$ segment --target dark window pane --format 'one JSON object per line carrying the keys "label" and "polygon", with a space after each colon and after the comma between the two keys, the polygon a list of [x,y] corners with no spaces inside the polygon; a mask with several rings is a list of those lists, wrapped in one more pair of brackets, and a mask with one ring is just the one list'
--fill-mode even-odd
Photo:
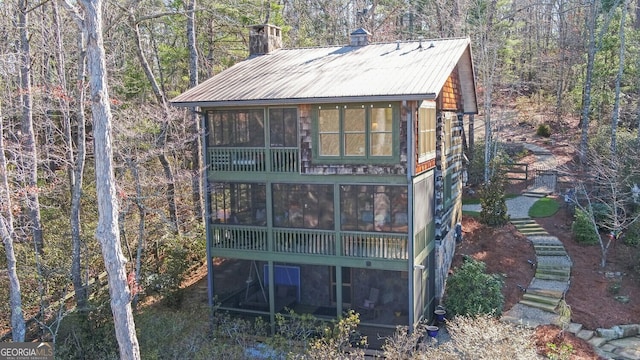
{"label": "dark window pane", "polygon": [[254,110],[239,110],[209,111],[209,145],[223,147],[264,147],[264,111],[259,108]]}
{"label": "dark window pane", "polygon": [[269,110],[270,142],[270,147],[297,147],[297,138],[298,134],[297,127],[297,110],[294,108],[286,108],[284,109],[276,108]]}
{"label": "dark window pane", "polygon": [[284,184],[273,184],[273,202],[274,226],[283,227],[301,228],[322,229],[333,229],[333,187],[330,185]]}
{"label": "dark window pane", "polygon": [[211,185],[209,195],[210,195],[211,217],[213,223],[220,223],[263,226],[266,225],[266,189],[265,184],[245,183],[216,183]]}
{"label": "dark window pane", "polygon": [[340,202],[341,206],[341,226],[342,230],[376,231],[387,232],[406,232],[408,220],[407,215],[407,187],[399,186],[346,186],[341,186]]}

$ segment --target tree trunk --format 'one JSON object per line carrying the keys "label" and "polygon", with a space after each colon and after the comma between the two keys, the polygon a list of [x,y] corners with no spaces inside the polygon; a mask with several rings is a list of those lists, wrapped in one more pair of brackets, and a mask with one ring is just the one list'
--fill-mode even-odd
{"label": "tree trunk", "polygon": [[[197,112],[197,108],[192,108],[190,116],[191,118],[191,126],[193,139],[190,145],[192,158],[191,165],[192,191],[193,195],[194,213],[196,217],[203,220],[204,208],[203,191],[202,164],[201,160],[202,152],[202,148],[200,118]],[[198,58],[196,32],[196,0],[190,0],[187,4],[187,39],[189,51],[189,81],[190,89],[198,85]]]}
{"label": "tree trunk", "polygon": [[157,144],[161,151],[158,157],[163,169],[167,183],[166,196],[169,209],[169,217],[176,234],[179,234],[179,225],[177,215],[177,210],[175,198],[175,180],[171,166],[165,154],[165,149],[168,133],[170,116],[169,115],[168,102],[164,93],[161,89],[143,52],[140,36],[139,26],[136,19],[131,14],[130,20],[135,38],[137,56],[147,78],[150,83],[157,100],[163,110],[163,117],[161,121],[161,131],[158,139]]}
{"label": "tree trunk", "polygon": [[95,164],[97,196],[99,217],[96,236],[100,243],[108,277],[111,309],[114,319],[115,331],[121,359],[140,359],[140,354],[131,305],[131,293],[127,283],[126,260],[122,252],[118,228],[118,203],[114,173],[111,134],[112,130],[112,116],[110,108],[102,30],[102,0],[80,0],[85,12],[85,25],[88,32],[87,55],[88,68],[90,75],[90,89],[95,151]]}
{"label": "tree trunk", "polygon": [[616,164],[617,144],[616,145],[617,132],[617,128],[619,120],[620,104],[621,80],[623,75],[625,62],[625,22],[627,14],[627,2],[623,1],[619,32],[620,40],[619,59],[619,66],[615,84],[615,98],[611,126],[611,143],[610,147],[613,164]]}
{"label": "tree trunk", "polygon": [[3,117],[0,108],[0,195],[0,226],[0,234],[5,249],[5,253],[7,261],[7,271],[9,283],[9,304],[11,312],[11,319],[12,339],[15,343],[25,341],[26,327],[22,310],[22,306],[20,284],[16,267],[17,263],[13,246],[14,233],[11,200],[9,189],[7,173],[7,164],[4,152],[5,148],[4,143]]}
{"label": "tree trunk", "polygon": [[[77,124],[76,145],[77,149],[75,155],[72,131],[70,104],[68,100],[69,96],[61,96],[59,100],[62,111],[64,137],[66,144],[66,156],[71,202],[69,219],[70,223],[72,250],[71,276],[74,289],[74,296],[78,309],[86,309],[88,300],[88,290],[86,286],[87,281],[82,280],[81,253],[83,244],[81,236],[81,202],[84,170],[86,158],[85,100],[86,59],[84,30],[81,20],[72,14],[77,26],[77,51],[78,57],[77,64],[76,87],[74,94],[76,106],[75,113]],[[54,26],[56,35],[56,58],[58,65],[58,76],[60,85],[66,95],[71,92],[66,79],[64,51],[60,26],[60,19],[58,9],[58,2],[54,1],[52,5]]]}
{"label": "tree trunk", "polygon": [[22,117],[21,129],[22,133],[21,144],[21,160],[22,170],[24,174],[25,198],[26,206],[32,232],[34,244],[37,252],[42,252],[44,245],[41,222],[37,180],[37,158],[35,134],[33,126],[31,76],[31,61],[29,37],[29,25],[27,13],[28,7],[26,0],[20,0],[19,5],[19,21],[21,44],[21,62],[20,69]]}

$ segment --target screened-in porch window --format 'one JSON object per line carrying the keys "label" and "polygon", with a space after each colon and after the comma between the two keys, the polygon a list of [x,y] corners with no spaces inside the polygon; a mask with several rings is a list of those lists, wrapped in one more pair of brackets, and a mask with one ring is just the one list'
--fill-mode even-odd
{"label": "screened-in porch window", "polygon": [[208,127],[209,135],[208,142],[209,146],[218,147],[264,147],[265,143],[265,137],[264,130],[265,126],[264,109],[236,109],[234,110],[213,110],[208,112]]}
{"label": "screened-in porch window", "polygon": [[407,188],[403,186],[375,185],[341,185],[341,191],[340,198],[342,230],[379,231],[382,232],[406,232],[408,223],[407,206]]}
{"label": "screened-in porch window", "polygon": [[436,109],[435,102],[424,101],[421,105],[418,112],[418,147],[419,153],[417,158],[420,163],[435,157],[436,141]]}
{"label": "screened-in porch window", "polygon": [[334,229],[333,185],[315,184],[273,184],[273,225],[277,227],[321,229]]}
{"label": "screened-in porch window", "polygon": [[318,147],[317,154],[319,158],[356,159],[388,159],[394,156],[394,145],[397,141],[394,136],[394,120],[397,107],[391,104],[351,104],[347,105],[323,105],[316,108],[315,115],[317,119],[317,137]]}
{"label": "screened-in porch window", "polygon": [[271,108],[269,111],[269,123],[270,145],[272,147],[298,147],[297,108]]}
{"label": "screened-in porch window", "polygon": [[253,183],[215,183],[210,185],[210,192],[209,190],[211,213],[211,218],[214,223],[219,223],[245,225],[253,225],[262,226],[266,225],[266,188],[265,184]]}

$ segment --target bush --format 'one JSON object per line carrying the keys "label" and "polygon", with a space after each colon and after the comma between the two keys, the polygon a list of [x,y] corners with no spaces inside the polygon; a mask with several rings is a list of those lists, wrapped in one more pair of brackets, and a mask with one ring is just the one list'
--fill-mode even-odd
{"label": "bush", "polygon": [[636,247],[640,246],[640,220],[637,220],[629,226],[623,237],[623,241],[626,245]]}
{"label": "bush", "polygon": [[536,135],[547,138],[551,136],[551,129],[549,125],[547,124],[540,124],[537,129],[536,131]]}
{"label": "bush", "polygon": [[487,274],[485,271],[486,267],[485,263],[475,260],[471,258],[465,257],[465,262],[447,279],[445,301],[445,308],[454,315],[467,315],[490,314],[497,316],[501,315],[504,302],[504,299],[501,291],[504,282],[502,278],[498,275]]}
{"label": "bush", "polygon": [[429,359],[450,360],[473,359],[508,360],[517,359],[539,359],[533,339],[533,331],[520,326],[501,321],[489,315],[482,315],[475,317],[458,316],[448,322],[447,327],[450,337],[450,341],[440,342],[436,340],[420,342],[416,347],[419,338],[425,335],[424,326],[417,326],[412,333],[407,331],[407,327],[398,327],[392,337],[387,338],[383,347],[385,359]]}
{"label": "bush", "polygon": [[504,175],[501,171],[497,171],[494,175],[489,183],[484,185],[479,194],[481,207],[480,217],[480,221],[485,224],[491,226],[501,226],[505,224],[509,221],[508,211],[505,200],[505,179]]}
{"label": "bush", "polygon": [[572,231],[578,243],[590,245],[597,244],[599,243],[599,236],[595,230],[592,224],[589,214],[584,211],[580,209],[576,209],[574,220],[572,226]]}

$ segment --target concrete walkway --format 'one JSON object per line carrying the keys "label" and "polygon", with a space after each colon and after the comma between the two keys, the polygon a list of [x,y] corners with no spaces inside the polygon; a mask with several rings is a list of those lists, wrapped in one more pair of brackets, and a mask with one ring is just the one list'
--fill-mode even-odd
{"label": "concrete walkway", "polygon": [[[534,278],[524,291],[523,299],[503,314],[502,320],[533,328],[540,325],[553,324],[560,326],[593,345],[595,350],[605,359],[628,360],[640,360],[640,324],[622,325],[607,329],[586,330],[581,324],[570,322],[570,307],[564,302],[565,294],[569,289],[572,262],[561,241],[556,237],[550,235],[532,219],[528,215],[529,208],[538,200],[550,194],[555,190],[555,177],[551,179],[534,179],[534,185],[529,188],[520,196],[506,200],[507,210],[510,220],[519,231],[524,234],[534,247],[537,261],[531,265],[536,267]],[[531,151],[538,158],[535,165],[535,170],[549,171],[555,169],[557,162],[550,151],[533,144],[524,144],[525,148]],[[463,205],[463,210],[480,212],[480,205]]]}

